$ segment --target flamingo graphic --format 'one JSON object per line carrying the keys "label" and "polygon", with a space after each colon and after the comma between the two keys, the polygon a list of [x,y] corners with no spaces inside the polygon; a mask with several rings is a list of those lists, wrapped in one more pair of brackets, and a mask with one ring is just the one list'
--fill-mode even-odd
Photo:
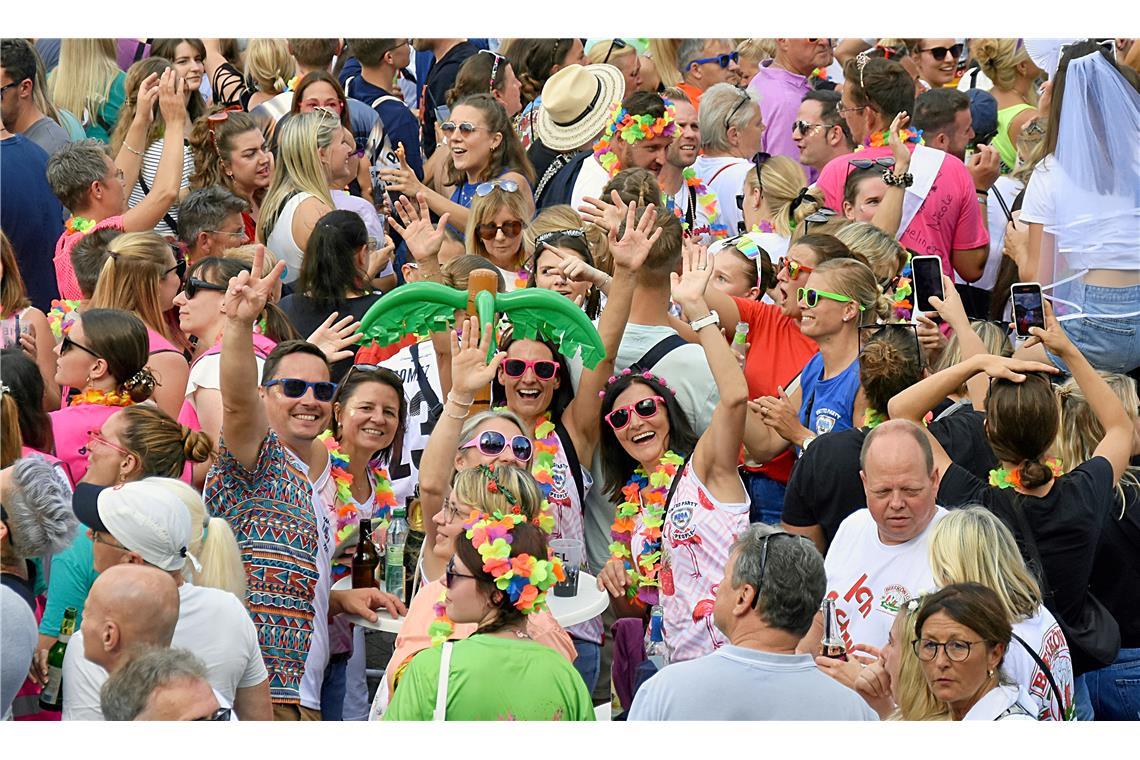
{"label": "flamingo graphic", "polygon": [[675,539],[670,536],[670,544],[673,549],[681,547],[685,548],[691,559],[693,566],[693,571],[689,574],[694,579],[702,577],[699,567],[696,553],[693,547],[701,545],[702,541],[698,533],[683,539]]}
{"label": "flamingo graphic", "polygon": [[[698,623],[702,618],[704,620],[715,650],[722,646],[716,635],[712,620],[713,620],[714,600],[706,598],[698,601],[692,612],[692,618],[694,623]],[[715,597],[719,584],[712,589],[712,593]]]}

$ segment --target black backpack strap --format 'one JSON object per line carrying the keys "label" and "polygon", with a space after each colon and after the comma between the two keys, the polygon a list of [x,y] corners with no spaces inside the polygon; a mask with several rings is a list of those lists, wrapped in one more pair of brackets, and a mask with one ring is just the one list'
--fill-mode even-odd
{"label": "black backpack strap", "polygon": [[1012,638],[1016,640],[1027,652],[1046,676],[1052,692],[1057,701],[1063,720],[1067,719],[1063,696],[1049,667],[1033,648],[1023,639],[1015,633],[1012,633]]}
{"label": "black backpack strap", "polygon": [[689,452],[685,457],[674,478],[666,497],[664,511],[667,513],[673,497],[683,474],[692,456],[693,452]]}
{"label": "black backpack strap", "polygon": [[[163,219],[171,230],[172,234],[177,236],[178,232],[178,226],[176,222],[167,211],[163,216]],[[137,179],[145,195],[149,195],[150,190],[143,176],[142,166],[140,165],[139,171]]]}
{"label": "black backpack strap", "polygon": [[419,343],[414,343],[408,348],[412,358],[415,375],[422,397],[428,408],[428,423],[433,427],[442,414],[443,406],[431,385],[421,364],[419,354]]}
{"label": "black backpack strap", "polygon": [[584,508],[585,500],[585,491],[580,461],[571,437],[559,418],[554,424],[562,449],[565,454],[579,496],[580,502]]}
{"label": "black backpack strap", "polygon": [[658,362],[674,350],[686,344],[688,342],[678,334],[674,333],[662,339],[652,347],[629,368],[635,372],[650,371]]}

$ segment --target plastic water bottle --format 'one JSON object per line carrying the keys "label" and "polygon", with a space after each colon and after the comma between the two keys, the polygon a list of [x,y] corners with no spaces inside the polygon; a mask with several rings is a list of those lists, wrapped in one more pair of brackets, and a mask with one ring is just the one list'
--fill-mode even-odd
{"label": "plastic water bottle", "polygon": [[732,348],[737,354],[744,355],[745,351],[745,347],[749,330],[749,322],[741,321],[737,323],[731,345]]}
{"label": "plastic water bottle", "polygon": [[662,670],[669,662],[670,658],[667,645],[664,640],[663,627],[663,608],[659,605],[654,605],[651,610],[649,629],[649,640],[646,646],[646,655],[648,660],[653,663],[658,671]]}
{"label": "plastic water bottle", "polygon": [[395,507],[387,534],[385,561],[385,591],[405,602],[405,579],[404,552],[409,530],[404,507]]}

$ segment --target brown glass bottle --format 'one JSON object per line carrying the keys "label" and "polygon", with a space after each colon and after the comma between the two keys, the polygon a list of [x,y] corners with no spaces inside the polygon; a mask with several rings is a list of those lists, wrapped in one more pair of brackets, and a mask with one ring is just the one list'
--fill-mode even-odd
{"label": "brown glass bottle", "polygon": [[360,519],[359,528],[359,540],[351,562],[352,588],[378,588],[379,584],[376,578],[376,571],[380,563],[380,556],[371,536],[371,519]]}
{"label": "brown glass bottle", "polygon": [[847,650],[839,629],[834,599],[824,598],[821,611],[824,625],[824,630],[821,642],[821,655],[825,657],[847,661]]}

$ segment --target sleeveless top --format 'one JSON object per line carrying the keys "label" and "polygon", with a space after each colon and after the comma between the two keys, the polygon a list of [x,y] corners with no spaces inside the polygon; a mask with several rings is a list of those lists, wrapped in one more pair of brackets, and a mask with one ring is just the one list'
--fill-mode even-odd
{"label": "sleeveless top", "polygon": [[304,252],[298,246],[292,235],[292,223],[294,214],[301,203],[305,200],[316,196],[306,192],[297,192],[285,202],[277,219],[272,231],[266,241],[266,247],[273,251],[279,259],[286,261],[286,268],[282,276],[282,281],[287,284],[295,281],[299,276],[304,256]]}
{"label": "sleeveless top", "polygon": [[1015,145],[1009,136],[1009,130],[1011,123],[1016,116],[1025,110],[1033,108],[1030,104],[1020,103],[997,111],[998,128],[997,133],[991,141],[990,145],[998,151],[1003,165],[1002,174],[1012,171],[1016,163],[1017,154]]}
{"label": "sleeveless top", "polygon": [[[748,527],[749,502],[725,503],[715,500],[697,476],[690,461],[685,465],[667,510],[663,526],[661,582],[661,602],[664,612],[664,635],[669,645],[673,662],[693,659],[708,654],[730,642],[713,624],[713,606],[734,539]],[[636,520],[631,545],[633,557],[638,556],[645,544],[645,531],[640,514]]]}

